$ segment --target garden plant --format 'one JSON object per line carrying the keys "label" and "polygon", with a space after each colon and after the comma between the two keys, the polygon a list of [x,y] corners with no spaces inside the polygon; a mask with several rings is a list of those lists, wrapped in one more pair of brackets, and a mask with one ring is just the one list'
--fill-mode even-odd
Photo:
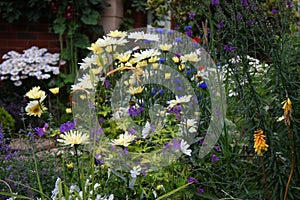
{"label": "garden plant", "polygon": [[[34,76],[25,78],[38,80],[21,91],[23,106],[19,113],[21,124],[14,128],[14,119],[3,108],[0,117],[7,116],[0,123],[0,199],[85,199],[118,199],[269,199],[277,200],[298,199],[300,194],[299,113],[300,73],[299,62],[300,42],[296,1],[268,1],[264,2],[247,0],[237,1],[156,1],[148,0],[147,5],[133,1],[151,12],[156,21],[149,27],[123,31],[115,30],[89,43],[87,56],[77,60],[66,60],[72,68],[69,73],[77,75],[70,88],[64,89],[56,79],[58,58],[50,63],[54,70],[48,80],[39,80],[42,74],[51,71],[35,67]],[[19,88],[18,82],[24,74],[24,69],[13,73],[16,61],[29,59],[13,52],[6,55],[0,69],[2,80],[11,87]],[[174,29],[156,26],[171,16],[174,24]],[[39,61],[25,62],[18,67],[31,68],[44,60],[42,52]],[[72,43],[73,37],[67,37],[68,45]],[[78,67],[74,68],[74,62],[78,62]]]}

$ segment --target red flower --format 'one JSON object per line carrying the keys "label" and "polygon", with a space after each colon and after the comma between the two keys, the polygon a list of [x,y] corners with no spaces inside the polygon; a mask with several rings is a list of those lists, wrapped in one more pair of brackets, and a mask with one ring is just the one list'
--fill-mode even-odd
{"label": "red flower", "polygon": [[192,40],[193,42],[200,43],[202,42],[202,40],[200,36],[195,36]]}

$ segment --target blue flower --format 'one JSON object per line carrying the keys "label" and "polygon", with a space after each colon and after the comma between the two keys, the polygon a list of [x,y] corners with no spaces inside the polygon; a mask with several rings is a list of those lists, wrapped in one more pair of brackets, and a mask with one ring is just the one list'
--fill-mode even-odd
{"label": "blue flower", "polygon": [[178,43],[179,43],[183,41],[182,38],[178,37],[174,40]]}
{"label": "blue flower", "polygon": [[189,26],[184,26],[184,31],[191,30],[192,28],[192,26],[188,25]]}
{"label": "blue flower", "polygon": [[207,85],[205,82],[202,82],[197,86],[202,89],[207,89],[208,86]]}
{"label": "blue flower", "polygon": [[154,30],[156,33],[160,33],[160,34],[164,33],[164,29],[162,28],[158,28]]}
{"label": "blue flower", "polygon": [[165,62],[165,58],[160,58],[159,61],[160,63],[164,63]]}
{"label": "blue flower", "polygon": [[174,32],[173,30],[170,30],[166,33],[171,34],[175,33]]}

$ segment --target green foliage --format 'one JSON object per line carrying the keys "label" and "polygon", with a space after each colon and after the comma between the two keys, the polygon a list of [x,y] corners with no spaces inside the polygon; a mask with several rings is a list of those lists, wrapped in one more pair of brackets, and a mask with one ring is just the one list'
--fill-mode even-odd
{"label": "green foliage", "polygon": [[32,0],[28,1],[16,0],[12,1],[8,0],[4,0],[0,1],[0,18],[5,20],[11,23],[18,21],[27,20],[36,22],[37,21],[44,19],[50,18],[51,16],[51,11],[49,8],[49,0]]}
{"label": "green foliage", "polygon": [[0,107],[0,128],[2,128],[3,132],[5,133],[9,133],[11,132],[12,134],[15,128],[15,120],[13,118],[4,108]]}
{"label": "green foliage", "polygon": [[[292,164],[295,167],[288,194],[288,199],[296,199],[299,194],[299,159],[296,159],[296,164],[292,163],[291,147],[288,137],[288,129],[285,123],[276,121],[283,115],[282,103],[287,96],[291,99],[293,107],[291,131],[294,150],[296,158],[300,158],[297,142],[299,138],[299,111],[299,90],[300,86],[299,55],[299,36],[296,24],[299,20],[296,14],[297,7],[289,5],[281,1],[267,1],[263,2],[251,1],[222,1],[218,4],[212,5],[212,1],[177,1],[168,4],[179,30],[185,31],[184,26],[192,26],[192,37],[199,37],[200,41],[208,50],[222,71],[224,83],[228,94],[227,99],[228,105],[227,116],[236,126],[236,130],[245,136],[246,141],[240,149],[250,157],[244,160],[240,152],[230,152],[230,132],[219,140],[223,147],[224,159],[220,159],[222,165],[218,166],[220,170],[215,169],[206,175],[213,184],[208,184],[206,199],[212,199],[225,197],[247,199],[253,197],[264,198],[264,183],[260,159],[252,159],[253,153],[253,132],[258,129],[263,129],[266,135],[269,150],[264,156],[270,195],[272,199],[284,199],[285,188]],[[233,174],[227,171],[229,167],[235,169]],[[261,175],[254,175],[259,169]],[[190,17],[190,13],[194,13],[195,17]],[[204,23],[208,20],[207,27]],[[235,180],[229,179],[236,176]],[[251,176],[254,180],[248,180]],[[216,189],[221,187],[223,191]],[[208,43],[204,42],[208,38]],[[258,187],[256,181],[260,183]],[[235,191],[242,191],[241,193]]]}

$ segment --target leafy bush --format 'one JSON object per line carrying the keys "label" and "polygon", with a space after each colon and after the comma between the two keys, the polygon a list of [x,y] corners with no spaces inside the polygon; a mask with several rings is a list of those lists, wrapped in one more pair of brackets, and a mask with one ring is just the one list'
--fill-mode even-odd
{"label": "leafy bush", "polygon": [[15,120],[13,118],[4,108],[0,107],[0,126],[3,130],[3,132],[8,132],[12,133],[14,131],[15,127]]}

